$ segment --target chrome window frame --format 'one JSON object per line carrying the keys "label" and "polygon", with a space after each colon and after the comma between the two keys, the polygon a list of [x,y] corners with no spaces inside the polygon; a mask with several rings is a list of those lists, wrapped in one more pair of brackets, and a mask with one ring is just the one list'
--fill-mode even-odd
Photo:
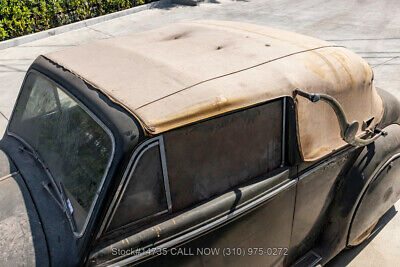
{"label": "chrome window frame", "polygon": [[287,101],[286,97],[283,97],[282,104],[282,136],[281,155],[281,159],[282,161],[280,167],[284,167],[286,163],[286,126],[287,120],[286,109]]}
{"label": "chrome window frame", "polygon": [[158,146],[160,155],[161,165],[163,175],[164,187],[167,205],[167,209],[158,212],[128,223],[118,228],[127,227],[134,225],[150,218],[159,216],[163,214],[170,213],[172,210],[172,205],[170,189],[166,162],[166,158],[164,144],[163,136],[161,135],[147,140],[138,146],[133,153],[120,183],[115,194],[116,197],[113,200],[107,213],[105,218],[108,218],[108,220],[104,220],[99,232],[98,237],[102,234],[107,231],[114,217],[116,211],[127,188],[137,166],[141,158],[149,149],[153,147]]}
{"label": "chrome window frame", "polygon": [[[91,205],[84,224],[80,232],[75,232],[74,226],[70,220],[68,220],[72,231],[75,238],[81,238],[84,234],[86,230],[93,213],[95,207],[98,203],[99,196],[104,187],[104,183],[106,179],[109,174],[109,169],[110,169],[115,157],[115,149],[116,147],[115,138],[110,129],[88,108],[78,99],[66,89],[58,83],[49,77],[42,73],[36,70],[32,69],[26,75],[22,85],[18,96],[14,106],[12,114],[9,121],[11,122],[15,113],[16,108],[22,92],[25,86],[28,77],[32,72],[45,79],[54,85],[64,93],[76,102],[79,106],[84,111],[104,130],[111,140],[112,148],[111,155],[109,160],[104,174],[101,180]],[[30,144],[17,134],[13,132],[9,129],[11,123],[8,123],[6,130],[6,134],[15,138],[31,149],[33,148]]]}

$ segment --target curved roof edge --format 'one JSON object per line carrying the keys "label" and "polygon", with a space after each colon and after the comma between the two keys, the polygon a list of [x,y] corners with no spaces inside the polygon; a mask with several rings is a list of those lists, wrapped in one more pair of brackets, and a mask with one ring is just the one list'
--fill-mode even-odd
{"label": "curved roof edge", "polygon": [[[349,50],[324,41],[294,33],[246,23],[219,21],[201,21],[175,24],[162,28],[127,36],[98,41],[92,43],[45,55],[50,60],[64,67],[102,92],[112,100],[120,104],[137,117],[149,134],[158,134],[203,119],[284,96],[292,97],[293,91],[299,89],[314,93],[325,93],[331,95],[339,100],[350,120],[364,121],[374,117],[373,124],[379,123],[383,113],[383,104],[373,85],[372,70],[364,60]],[[340,131],[334,114],[325,103],[309,104],[297,98],[298,132],[302,153],[305,160],[312,160],[320,158],[345,145],[340,136]]]}

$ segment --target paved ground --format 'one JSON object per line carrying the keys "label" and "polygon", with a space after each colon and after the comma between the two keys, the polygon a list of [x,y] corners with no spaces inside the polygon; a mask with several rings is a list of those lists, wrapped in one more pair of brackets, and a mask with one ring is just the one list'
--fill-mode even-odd
{"label": "paved ground", "polygon": [[400,209],[400,201],[398,201],[381,219],[370,238],[357,247],[343,251],[327,264],[328,267],[350,266],[358,267],[360,266],[365,267],[399,266],[400,258],[400,215],[398,212]]}
{"label": "paved ground", "polygon": [[[174,22],[201,19],[219,19],[245,21],[289,30],[331,41],[346,46],[364,57],[374,68],[376,85],[389,90],[400,98],[400,0],[338,0],[334,1],[322,0],[313,0],[295,1],[285,0],[215,1],[211,3],[204,3],[197,7],[167,6],[138,13],[81,29],[69,32],[0,51],[0,131],[4,130],[6,123],[4,117],[9,118],[16,97],[27,68],[38,55],[98,39],[108,38],[112,36],[128,34],[162,26]],[[345,264],[352,266],[378,266],[395,265],[400,259],[400,215],[396,214],[400,207],[400,201],[395,207],[386,214],[379,229],[379,234],[368,243],[355,249],[343,252],[330,263],[331,266],[341,266]]]}

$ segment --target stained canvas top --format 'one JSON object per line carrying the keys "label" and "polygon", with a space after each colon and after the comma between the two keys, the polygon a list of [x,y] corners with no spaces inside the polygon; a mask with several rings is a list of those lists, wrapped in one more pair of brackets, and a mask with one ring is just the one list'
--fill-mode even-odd
{"label": "stained canvas top", "polygon": [[[222,21],[195,21],[193,22],[173,24],[165,27],[132,35],[101,40],[45,55],[45,57],[69,70],[89,83],[135,115],[149,134],[156,134],[212,116],[283,96],[293,96],[293,92],[296,88],[310,92],[326,93],[338,99],[343,106],[349,119],[363,121],[375,116],[373,124],[379,122],[383,112],[383,104],[372,83],[373,76],[371,68],[363,59],[347,49],[328,42],[286,31],[246,23]],[[303,158],[309,160],[319,158],[343,146],[336,117],[328,105],[323,103],[311,104],[302,99],[297,99],[298,134]]]}

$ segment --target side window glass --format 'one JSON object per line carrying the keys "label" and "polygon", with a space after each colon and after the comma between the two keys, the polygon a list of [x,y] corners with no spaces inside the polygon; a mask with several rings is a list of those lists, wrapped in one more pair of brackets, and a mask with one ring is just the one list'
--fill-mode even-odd
{"label": "side window glass", "polygon": [[131,170],[128,176],[127,187],[123,193],[112,220],[108,229],[110,231],[129,224],[138,222],[152,216],[168,212],[168,206],[167,193],[165,185],[159,144],[156,142],[147,146],[138,154]]}
{"label": "side window glass", "polygon": [[280,167],[283,163],[283,142],[284,111],[283,98],[267,103],[213,118],[168,132],[164,134],[165,152],[173,206],[173,212],[178,211],[225,192],[241,184],[248,182]]}

